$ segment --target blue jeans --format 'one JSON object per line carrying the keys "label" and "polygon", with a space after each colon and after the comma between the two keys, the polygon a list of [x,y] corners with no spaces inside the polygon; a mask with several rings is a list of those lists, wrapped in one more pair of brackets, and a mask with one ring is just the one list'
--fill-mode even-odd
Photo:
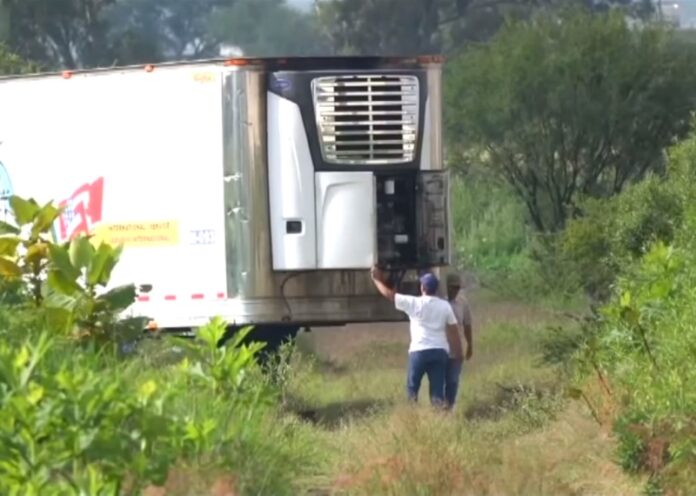
{"label": "blue jeans", "polygon": [[462,360],[458,360],[448,359],[445,382],[445,398],[449,408],[453,407],[455,402],[459,386],[460,378],[463,366]]}
{"label": "blue jeans", "polygon": [[448,359],[448,353],[443,349],[428,349],[409,353],[409,358],[407,378],[407,389],[409,400],[417,401],[418,394],[423,376],[427,373],[430,389],[430,398],[433,405],[443,405],[445,401],[444,393],[446,372]]}

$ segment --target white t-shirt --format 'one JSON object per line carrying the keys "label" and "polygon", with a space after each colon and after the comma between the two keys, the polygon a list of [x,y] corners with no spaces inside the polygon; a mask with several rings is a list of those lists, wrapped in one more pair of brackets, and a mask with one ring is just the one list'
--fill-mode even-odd
{"label": "white t-shirt", "polygon": [[449,353],[449,346],[446,334],[446,325],[456,325],[457,321],[451,306],[446,300],[433,296],[425,296],[416,297],[396,293],[395,298],[395,307],[409,316],[410,320],[410,331],[411,339],[409,352],[419,351],[429,349],[443,349]]}

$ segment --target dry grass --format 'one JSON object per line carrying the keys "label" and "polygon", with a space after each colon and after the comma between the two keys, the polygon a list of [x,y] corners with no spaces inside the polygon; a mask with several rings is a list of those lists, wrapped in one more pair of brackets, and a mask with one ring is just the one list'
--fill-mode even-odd
{"label": "dry grass", "polygon": [[339,475],[334,478],[330,494],[437,495],[631,495],[640,493],[637,483],[626,478],[611,461],[612,441],[596,423],[576,405],[572,405],[545,428],[530,434],[498,438],[496,431],[502,427],[514,429],[515,420],[509,417],[494,422],[470,423],[457,416],[444,416],[426,409],[400,408],[369,424],[347,428],[336,434],[342,440],[335,445],[341,450]]}
{"label": "dry grass", "polygon": [[[313,472],[298,484],[306,494],[314,496],[345,495],[412,495],[416,496],[557,495],[628,496],[640,494],[643,481],[628,479],[612,461],[615,445],[607,427],[599,426],[584,403],[563,398],[565,379],[558,369],[539,365],[536,350],[546,324],[559,324],[558,315],[520,304],[509,304],[475,296],[472,300],[477,325],[475,360],[466,364],[461,393],[455,411],[448,413],[434,411],[426,404],[427,379],[423,386],[420,406],[406,404],[404,387],[408,336],[407,323],[319,330],[301,337],[290,380],[287,407],[301,419],[295,434],[314,449]],[[151,488],[149,494],[229,496],[248,493],[230,474],[201,472],[201,467],[181,467],[172,474],[165,488]],[[588,388],[589,399],[599,417],[610,425],[611,407],[598,389]]]}
{"label": "dry grass", "polygon": [[[317,441],[325,454],[324,471],[311,481],[311,494],[400,495],[639,495],[641,482],[629,480],[613,462],[614,440],[596,423],[583,403],[566,401],[561,394],[564,379],[556,368],[538,366],[536,346],[546,323],[558,323],[557,316],[536,308],[473,298],[473,307],[477,325],[475,359],[466,365],[460,399],[453,414],[435,412],[425,405],[414,407],[405,403],[404,385],[408,331],[405,324],[369,326],[337,330],[319,330],[301,337],[301,347],[310,354],[303,353],[291,388],[295,406],[313,421]],[[424,383],[421,395],[428,390]]]}

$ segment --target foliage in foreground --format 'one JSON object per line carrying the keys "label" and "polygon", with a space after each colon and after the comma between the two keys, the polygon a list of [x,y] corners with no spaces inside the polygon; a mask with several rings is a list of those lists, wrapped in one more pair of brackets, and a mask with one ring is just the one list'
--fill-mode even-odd
{"label": "foliage in foreground", "polygon": [[118,315],[132,304],[137,292],[132,285],[109,289],[111,274],[119,259],[120,249],[104,244],[94,247],[88,237],[79,237],[64,244],[53,244],[48,233],[60,212],[50,204],[41,206],[33,200],[11,197],[10,202],[15,224],[0,223],[0,275],[5,290],[12,290],[12,298],[4,298],[0,310],[0,478],[0,493],[13,495],[67,494],[113,495],[138,492],[148,485],[164,485],[175,471],[192,467],[200,474],[231,474],[231,490],[242,493],[292,494],[296,478],[310,450],[296,434],[294,426],[277,418],[278,392],[263,375],[256,360],[261,344],[242,344],[250,329],[238,332],[225,347],[218,346],[226,330],[226,322],[216,319],[198,331],[196,342],[172,344],[167,340],[148,341],[162,355],[123,355],[118,345],[138,339],[143,331],[144,320],[123,321]]}
{"label": "foliage in foreground", "polygon": [[696,292],[696,210],[693,206],[696,153],[696,136],[673,149],[668,178],[663,184],[647,183],[641,188],[627,194],[625,202],[637,204],[636,196],[661,199],[648,210],[604,210],[608,218],[616,217],[622,226],[608,244],[610,257],[617,250],[621,264],[611,299],[601,310],[597,325],[589,329],[578,355],[578,365],[598,379],[597,389],[602,392],[594,401],[612,405],[614,427],[620,441],[619,460],[627,471],[649,473],[651,491],[669,491],[673,494],[685,494],[696,485],[696,328],[695,298]]}
{"label": "foliage in foreground", "polygon": [[148,485],[165,485],[174,470],[192,467],[200,474],[231,474],[234,478],[234,490],[244,494],[253,493],[292,494],[297,474],[303,471],[310,450],[295,435],[295,428],[275,417],[276,392],[263,378],[255,360],[260,345],[247,346],[240,344],[246,332],[239,333],[228,346],[219,348],[217,344],[226,327],[224,322],[214,321],[201,330],[202,345],[192,343],[187,346],[186,358],[164,366],[143,368],[144,359],[120,360],[111,355],[76,349],[72,343],[58,338],[47,331],[34,333],[19,346],[9,343],[0,344],[0,404],[3,414],[0,424],[0,492],[9,495],[72,494],[113,495],[141,490]]}

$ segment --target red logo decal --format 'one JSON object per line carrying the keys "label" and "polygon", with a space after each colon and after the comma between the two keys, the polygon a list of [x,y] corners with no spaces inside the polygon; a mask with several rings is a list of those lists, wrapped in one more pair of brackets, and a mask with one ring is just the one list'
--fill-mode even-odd
{"label": "red logo decal", "polygon": [[59,203],[59,207],[63,209],[63,213],[58,220],[58,236],[60,242],[70,240],[79,235],[83,234],[85,235],[90,234],[95,224],[99,223],[102,218],[103,188],[104,179],[102,177],[90,184],[85,184],[80,187],[66,200]]}

